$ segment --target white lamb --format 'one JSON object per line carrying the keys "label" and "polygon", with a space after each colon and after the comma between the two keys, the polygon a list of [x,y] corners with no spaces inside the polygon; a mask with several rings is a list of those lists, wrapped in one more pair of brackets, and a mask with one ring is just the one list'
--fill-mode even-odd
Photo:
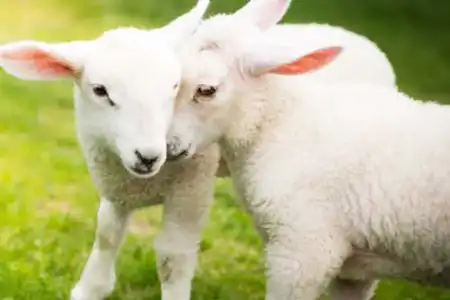
{"label": "white lamb", "polygon": [[95,243],[80,280],[70,295],[73,300],[101,300],[112,291],[115,280],[114,265],[130,214],[138,208],[164,203],[162,230],[155,242],[158,272],[162,287],[162,298],[169,300],[186,300],[190,298],[190,287],[196,263],[197,249],[201,231],[206,220],[213,193],[213,184],[219,158],[217,147],[207,149],[191,160],[165,165],[166,145],[165,136],[171,120],[173,101],[177,92],[181,74],[181,70],[176,50],[197,26],[208,5],[208,0],[200,0],[193,10],[163,28],[152,30],[141,30],[130,28],[112,30],[95,40],[53,44],[30,41],[7,44],[0,48],[0,64],[9,73],[22,79],[47,80],[65,78],[74,79],[76,126],[78,137],[94,183],[101,197]]}
{"label": "white lamb", "polygon": [[[315,80],[301,80],[285,74],[302,74],[336,62],[338,54],[347,50],[336,45],[318,49],[301,56],[296,48],[274,42],[256,34],[251,41],[244,31],[245,23],[231,18],[218,18],[203,25],[192,37],[184,54],[182,87],[178,95],[172,127],[168,139],[169,157],[190,157],[199,150],[218,141],[230,170],[236,191],[243,200],[265,242],[268,268],[267,300],[291,299],[316,300],[329,286],[332,300],[365,300],[371,298],[378,278],[390,277],[401,278],[421,283],[450,286],[450,107],[416,101],[388,86],[358,83],[325,84]],[[283,5],[279,4],[267,10],[266,18],[255,25],[270,21]]]}

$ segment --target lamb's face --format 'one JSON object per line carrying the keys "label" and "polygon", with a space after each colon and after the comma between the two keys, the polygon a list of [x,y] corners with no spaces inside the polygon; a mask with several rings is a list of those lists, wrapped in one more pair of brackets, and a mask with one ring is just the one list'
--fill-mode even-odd
{"label": "lamb's face", "polygon": [[[181,87],[176,99],[174,116],[168,138],[168,158],[172,160],[176,159],[189,158],[198,151],[220,140],[233,120],[233,113],[239,105],[239,95],[247,89],[247,83],[252,80],[251,75],[245,69],[245,62],[248,49],[261,35],[261,30],[246,18],[237,17],[233,15],[218,15],[204,21],[184,47],[181,57],[181,61],[183,68]],[[248,5],[260,5],[266,1],[270,4],[271,0],[251,0]]]}
{"label": "lamb's face", "polygon": [[173,111],[173,102],[179,86],[181,70],[177,55],[171,47],[165,45],[155,37],[148,39],[138,37],[134,40],[130,40],[128,35],[121,35],[121,38],[109,42],[106,38],[97,40],[86,58],[81,75],[76,85],[77,111],[78,122],[89,135],[105,145],[121,159],[125,168],[135,175],[141,177],[150,177],[159,171],[166,159],[166,137]]}
{"label": "lamb's face", "polygon": [[168,155],[171,159],[175,159],[192,156],[196,151],[220,139],[223,135],[232,119],[232,114],[236,101],[238,91],[243,82],[242,77],[247,75],[241,68],[242,64],[239,60],[245,56],[242,51],[246,51],[250,38],[278,22],[289,6],[290,0],[252,0],[234,14],[228,15],[220,15],[213,17],[202,24],[186,46],[183,62],[183,78],[180,92],[176,101],[173,123],[168,138]]}
{"label": "lamb's face", "polygon": [[200,48],[185,54],[183,62],[183,77],[180,89],[175,102],[175,109],[168,137],[168,159],[188,158],[200,150],[219,140],[222,136],[232,118],[231,115],[236,85],[237,78],[235,70],[229,67],[221,52],[216,49],[204,49]]}

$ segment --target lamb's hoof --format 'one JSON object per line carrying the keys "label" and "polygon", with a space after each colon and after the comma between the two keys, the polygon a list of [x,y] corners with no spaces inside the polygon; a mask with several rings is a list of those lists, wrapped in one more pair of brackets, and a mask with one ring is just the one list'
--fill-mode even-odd
{"label": "lamb's hoof", "polygon": [[103,300],[107,297],[113,292],[116,280],[115,272],[110,272],[108,275],[104,276],[93,277],[97,279],[94,283],[90,278],[90,280],[84,279],[79,280],[75,287],[71,290],[70,299],[73,300]]}
{"label": "lamb's hoof", "polygon": [[71,291],[70,300],[103,300],[112,292],[112,288],[95,289],[95,291],[91,289],[88,291],[85,289],[80,288],[77,286]]}

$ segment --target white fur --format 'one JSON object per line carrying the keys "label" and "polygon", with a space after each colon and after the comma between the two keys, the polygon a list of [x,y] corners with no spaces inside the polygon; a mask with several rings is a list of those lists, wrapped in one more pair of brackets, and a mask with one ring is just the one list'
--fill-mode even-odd
{"label": "white fur", "polygon": [[[169,136],[171,157],[185,150],[190,155],[218,141],[230,169],[235,189],[243,200],[266,244],[268,275],[266,299],[317,299],[329,286],[332,299],[365,300],[372,296],[377,279],[388,277],[403,278],[421,283],[449,286],[450,270],[450,203],[450,153],[450,110],[448,106],[416,101],[387,85],[368,83],[321,82],[310,76],[300,78],[269,74],[267,70],[292,61],[299,56],[298,47],[264,38],[251,28],[246,32],[238,21],[230,22],[223,17],[204,24],[192,39],[184,55],[183,84],[178,96],[172,127]],[[198,89],[201,85],[217,87],[216,95],[210,97],[199,94]],[[340,61],[338,56],[327,68]],[[256,38],[249,38],[252,29]]]}
{"label": "white fur", "polygon": [[[95,40],[56,44],[29,41],[6,44],[0,48],[0,59],[2,67],[10,74],[23,79],[46,80],[68,77],[75,80],[75,109],[77,134],[93,181],[102,199],[98,211],[96,236],[92,251],[79,281],[70,294],[73,300],[101,300],[112,292],[115,281],[115,262],[131,213],[138,208],[164,203],[162,230],[155,241],[158,274],[161,282],[162,298],[166,300],[186,300],[190,298],[190,289],[197,259],[197,251],[201,230],[206,220],[213,196],[214,176],[219,158],[216,146],[208,149],[191,160],[164,165],[166,151],[165,137],[172,114],[173,100],[177,92],[181,74],[181,69],[176,51],[184,40],[195,30],[209,2],[201,0],[192,11],[162,28],[153,30],[140,30],[133,28],[123,28],[109,31]],[[145,156],[158,158],[147,174],[137,174],[132,169],[138,159],[134,150],[138,150]],[[35,55],[46,57],[49,55],[60,64],[67,64],[73,72],[56,72]],[[96,96],[92,90],[94,84],[101,84],[106,87],[110,98]],[[112,107],[109,100],[115,101]]]}

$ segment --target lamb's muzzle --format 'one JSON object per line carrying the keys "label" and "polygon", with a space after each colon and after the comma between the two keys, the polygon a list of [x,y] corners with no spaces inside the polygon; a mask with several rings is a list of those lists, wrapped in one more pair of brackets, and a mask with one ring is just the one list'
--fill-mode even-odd
{"label": "lamb's muzzle", "polygon": [[180,139],[176,137],[172,137],[174,138],[171,138],[167,145],[166,150],[167,148],[167,160],[170,161],[175,161],[184,159],[192,157],[192,156],[195,152],[191,144],[184,145]]}
{"label": "lamb's muzzle", "polygon": [[153,172],[154,170],[154,166],[157,161],[160,160],[161,156],[159,155],[153,155],[143,154],[138,150],[133,151],[135,152],[137,160],[133,167],[130,168],[136,173],[140,175],[147,175]]}

